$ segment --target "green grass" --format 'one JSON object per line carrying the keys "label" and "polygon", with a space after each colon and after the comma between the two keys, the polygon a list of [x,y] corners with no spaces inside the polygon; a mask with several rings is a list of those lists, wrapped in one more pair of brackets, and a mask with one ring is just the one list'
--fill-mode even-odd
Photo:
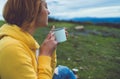
{"label": "green grass", "polygon": [[0,20],[0,26],[2,26],[5,22],[5,21]]}
{"label": "green grass", "polygon": [[[120,29],[104,27],[102,26],[89,25],[85,25],[85,30],[98,31],[102,33],[110,33],[110,35],[108,36],[103,36],[102,34],[98,34],[98,35],[92,33],[84,34],[80,31],[78,31],[74,30],[74,27],[78,25],[80,25],[79,24],[63,22],[50,22],[49,25],[49,27],[45,28],[41,28],[37,29],[36,33],[34,35],[35,39],[41,44],[44,39],[49,31],[50,31],[50,26],[54,25],[58,27],[66,27],[69,33],[68,40],[65,42],[58,45],[57,51],[58,65],[63,65],[67,66],[72,69],[72,68],[76,68],[79,70],[78,75],[80,78],[81,79],[120,79],[120,75],[119,77],[120,71]],[[3,21],[2,23],[4,23]],[[1,26],[1,22],[0,24]]]}

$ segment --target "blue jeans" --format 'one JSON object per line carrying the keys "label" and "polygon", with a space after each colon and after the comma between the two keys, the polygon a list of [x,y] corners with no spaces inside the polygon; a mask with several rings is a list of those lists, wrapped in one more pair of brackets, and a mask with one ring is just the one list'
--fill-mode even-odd
{"label": "blue jeans", "polygon": [[68,67],[59,65],[55,70],[55,72],[53,78],[54,79],[76,79],[74,74]]}

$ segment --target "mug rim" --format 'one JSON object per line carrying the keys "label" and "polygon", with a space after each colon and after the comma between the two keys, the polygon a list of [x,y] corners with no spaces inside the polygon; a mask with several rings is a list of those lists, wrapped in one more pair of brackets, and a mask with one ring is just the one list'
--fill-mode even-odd
{"label": "mug rim", "polygon": [[60,28],[56,28],[52,31],[58,31],[63,29],[65,28],[61,27]]}

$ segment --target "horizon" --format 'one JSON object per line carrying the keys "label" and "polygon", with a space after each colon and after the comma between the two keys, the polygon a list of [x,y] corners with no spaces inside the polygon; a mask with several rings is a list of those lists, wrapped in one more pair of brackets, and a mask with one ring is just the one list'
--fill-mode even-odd
{"label": "horizon", "polygon": [[[93,19],[91,18],[96,19],[114,19],[119,18],[120,20],[120,17],[80,17],[68,18],[61,18],[63,19],[54,17],[48,17],[50,18],[58,20],[71,20],[77,18],[81,19],[85,18],[89,18],[88,19],[90,18]],[[0,15],[0,20],[4,20],[5,19],[1,16],[3,15]]]}
{"label": "horizon", "polygon": [[[76,0],[72,1],[66,0],[46,0],[47,4],[48,4],[48,8],[50,12],[49,18],[50,17],[51,17],[59,19],[69,19],[77,17],[82,18],[90,17],[97,18],[103,18],[116,17],[120,17],[120,1],[116,0],[96,0],[92,1],[86,0],[82,1],[84,0]],[[7,0],[0,0],[0,19],[3,17],[1,17],[2,15],[3,7],[6,1]]]}

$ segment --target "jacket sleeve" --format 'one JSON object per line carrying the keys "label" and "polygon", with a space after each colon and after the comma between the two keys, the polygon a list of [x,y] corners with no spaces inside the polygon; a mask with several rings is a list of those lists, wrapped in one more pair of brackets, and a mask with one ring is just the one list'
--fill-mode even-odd
{"label": "jacket sleeve", "polygon": [[[39,56],[38,61],[39,62],[39,67],[38,68],[39,69],[39,73],[42,73],[41,75],[43,76],[39,76],[40,77],[39,79],[49,79],[50,78],[52,79],[53,75],[54,75],[54,70],[55,70],[56,64],[57,63],[57,59],[56,59],[56,50],[53,52],[52,58],[48,57],[48,56]],[[46,72],[47,73],[47,72],[50,72],[48,74],[49,77],[47,78],[45,77],[45,73],[44,72]],[[46,72],[46,70],[49,70]],[[46,68],[45,70],[44,68]],[[46,61],[46,60],[48,60]],[[46,66],[46,67],[45,67]],[[48,68],[48,69],[47,69]],[[51,70],[50,69],[51,69]],[[44,72],[43,71],[44,71]],[[43,73],[42,72],[43,72]],[[45,78],[44,78],[45,77]]]}
{"label": "jacket sleeve", "polygon": [[54,71],[57,63],[57,59],[56,50],[55,50],[52,56],[51,63],[52,70],[52,74],[54,74]]}
{"label": "jacket sleeve", "polygon": [[14,44],[16,45],[12,45],[8,46],[4,49],[3,50],[3,51],[5,54],[4,58],[3,56],[4,62],[2,63],[3,67],[3,71],[2,72],[4,79],[52,79],[52,73],[51,62],[51,58],[47,56],[39,56],[38,63],[39,63],[38,66],[38,72],[36,72],[33,65],[32,64],[32,59],[28,53],[27,52],[29,51],[25,50],[21,45]]}

